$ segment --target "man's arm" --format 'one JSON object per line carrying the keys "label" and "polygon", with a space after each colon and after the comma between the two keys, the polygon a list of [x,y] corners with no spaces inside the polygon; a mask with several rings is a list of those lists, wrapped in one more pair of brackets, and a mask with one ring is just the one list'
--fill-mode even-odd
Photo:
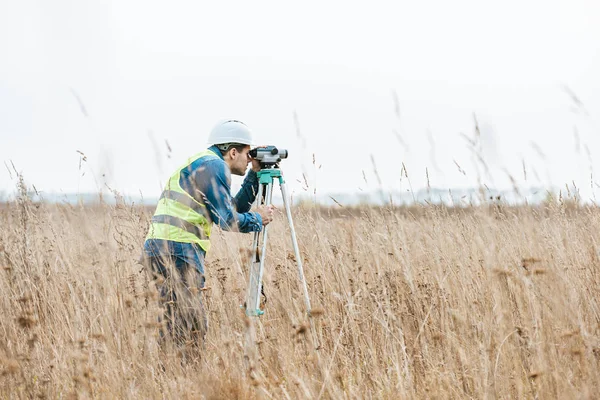
{"label": "man's arm", "polygon": [[251,169],[250,169],[247,174],[239,191],[233,200],[233,203],[236,209],[240,213],[244,213],[249,211],[256,198],[258,191],[259,187],[259,183],[257,173]]}
{"label": "man's arm", "polygon": [[[236,230],[243,233],[258,231],[262,229],[263,222],[260,214],[253,212],[236,212],[233,206],[230,191],[230,178],[227,172],[224,162],[216,161],[208,161],[204,166],[203,171],[197,173],[194,179],[198,188],[212,220],[216,224],[225,230]],[[251,209],[248,205],[247,210]]]}

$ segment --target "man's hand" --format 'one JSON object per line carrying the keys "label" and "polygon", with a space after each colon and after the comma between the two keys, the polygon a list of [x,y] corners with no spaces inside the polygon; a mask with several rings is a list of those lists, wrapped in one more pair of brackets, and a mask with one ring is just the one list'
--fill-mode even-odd
{"label": "man's hand", "polygon": [[252,171],[257,172],[259,172],[261,170],[260,163],[258,160],[254,159],[252,159]]}
{"label": "man's hand", "polygon": [[272,204],[267,206],[259,206],[256,211],[257,213],[261,215],[262,219],[262,222],[264,226],[268,225],[273,219],[273,215],[275,208]]}

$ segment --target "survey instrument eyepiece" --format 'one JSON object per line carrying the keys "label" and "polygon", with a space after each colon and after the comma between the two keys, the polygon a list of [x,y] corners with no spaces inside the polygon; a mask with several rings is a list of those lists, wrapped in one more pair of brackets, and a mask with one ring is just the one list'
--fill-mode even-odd
{"label": "survey instrument eyepiece", "polygon": [[279,149],[275,146],[270,146],[258,147],[250,150],[249,155],[254,159],[258,160],[260,164],[261,168],[266,168],[277,167],[277,164],[283,159],[288,158],[288,151],[284,149]]}

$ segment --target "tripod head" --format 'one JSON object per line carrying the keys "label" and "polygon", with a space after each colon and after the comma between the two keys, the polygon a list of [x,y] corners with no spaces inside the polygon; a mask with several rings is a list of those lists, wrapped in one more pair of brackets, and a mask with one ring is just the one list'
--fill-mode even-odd
{"label": "tripod head", "polygon": [[261,169],[279,168],[278,163],[283,159],[288,158],[288,151],[284,149],[279,149],[275,146],[271,145],[270,146],[260,147],[252,149],[249,153],[252,158],[258,160],[260,164]]}

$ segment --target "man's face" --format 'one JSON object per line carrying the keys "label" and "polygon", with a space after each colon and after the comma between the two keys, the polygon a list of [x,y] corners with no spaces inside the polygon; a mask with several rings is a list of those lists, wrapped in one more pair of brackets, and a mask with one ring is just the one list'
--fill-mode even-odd
{"label": "man's face", "polygon": [[244,175],[251,160],[249,153],[251,146],[246,146],[240,153],[237,149],[233,148],[230,153],[232,160],[230,168],[232,174],[243,176]]}

